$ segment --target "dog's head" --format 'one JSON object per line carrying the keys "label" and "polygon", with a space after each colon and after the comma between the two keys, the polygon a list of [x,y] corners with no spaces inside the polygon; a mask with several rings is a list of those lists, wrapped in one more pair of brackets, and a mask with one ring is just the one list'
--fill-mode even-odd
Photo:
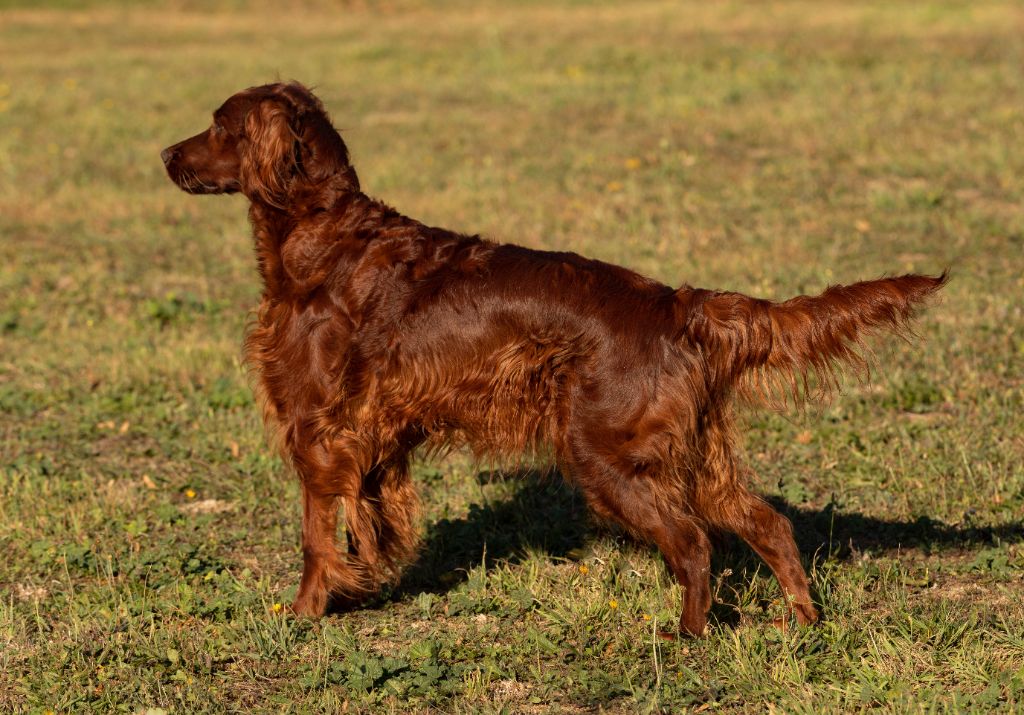
{"label": "dog's head", "polygon": [[186,192],[199,194],[243,192],[252,201],[279,208],[285,208],[296,187],[312,189],[332,179],[335,189],[358,190],[358,180],[349,160],[347,149],[320,102],[307,88],[297,83],[276,83],[248,89],[233,95],[214,113],[212,125],[203,132],[163,150],[161,156],[171,179]]}

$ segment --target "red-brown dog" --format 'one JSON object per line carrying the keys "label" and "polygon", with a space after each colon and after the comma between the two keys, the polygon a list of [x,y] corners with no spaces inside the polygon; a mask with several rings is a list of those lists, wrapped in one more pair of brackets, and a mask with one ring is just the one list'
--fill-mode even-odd
{"label": "red-brown dog", "polygon": [[[829,288],[821,295],[774,303],[730,292],[668,287],[631,271],[571,254],[536,251],[424,225],[363,194],[346,148],[319,101],[299,83],[254,87],[232,96],[214,113],[212,127],[161,152],[171,179],[190,194],[243,192],[250,200],[258,267],[265,286],[257,321],[245,343],[265,405],[265,416],[300,477],[303,495],[303,574],[293,610],[300,615],[322,616],[332,595],[358,600],[398,574],[417,544],[417,496],[409,474],[409,456],[419,445],[468,444],[479,454],[491,456],[550,454],[596,512],[657,545],[684,590],[680,632],[701,635],[710,607],[708,529],[731,529],[771,566],[800,624],[818,619],[788,520],[745,488],[747,468],[736,457],[732,393],[770,373],[797,384],[813,372],[829,383],[838,361],[861,361],[855,350],[867,330],[904,329],[916,306],[945,284],[946,276],[909,275]],[[339,503],[343,504],[348,536],[347,555],[340,552],[335,528]]]}

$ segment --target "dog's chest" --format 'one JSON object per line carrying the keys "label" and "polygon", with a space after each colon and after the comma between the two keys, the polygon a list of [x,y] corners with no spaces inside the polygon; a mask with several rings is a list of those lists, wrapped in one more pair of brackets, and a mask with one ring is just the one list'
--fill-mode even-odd
{"label": "dog's chest", "polygon": [[344,373],[349,357],[350,332],[338,321],[304,312],[287,305],[265,305],[260,308],[258,320],[245,340],[246,360],[256,374],[258,388],[265,403],[264,416],[266,420],[287,423],[308,420],[311,415],[338,401],[345,394]]}

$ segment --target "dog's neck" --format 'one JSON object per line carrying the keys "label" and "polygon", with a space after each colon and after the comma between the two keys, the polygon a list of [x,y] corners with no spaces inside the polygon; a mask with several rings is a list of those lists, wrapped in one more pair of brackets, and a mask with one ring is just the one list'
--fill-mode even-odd
{"label": "dog's neck", "polygon": [[347,191],[335,188],[330,202],[319,194],[308,202],[300,195],[284,209],[258,201],[251,202],[249,218],[253,228],[258,270],[263,281],[265,297],[276,300],[307,295],[322,285],[332,270],[350,254],[354,257],[362,253],[365,246],[386,223],[410,221],[388,206],[367,196],[360,191]]}
{"label": "dog's neck", "polygon": [[331,209],[340,203],[350,202],[353,197],[362,195],[358,177],[353,167],[346,165],[326,176],[313,177],[297,176],[289,190],[286,203],[287,211],[298,219]]}

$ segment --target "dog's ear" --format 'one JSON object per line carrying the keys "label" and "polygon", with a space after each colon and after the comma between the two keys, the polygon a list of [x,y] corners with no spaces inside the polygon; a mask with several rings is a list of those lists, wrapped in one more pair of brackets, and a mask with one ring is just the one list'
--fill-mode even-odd
{"label": "dog's ear", "polygon": [[256,197],[269,205],[282,208],[286,199],[288,185],[297,169],[296,159],[298,138],[292,126],[292,109],[275,100],[264,100],[249,112],[245,120],[246,144],[241,153],[240,182],[244,193],[252,197]]}
{"label": "dog's ear", "polygon": [[295,118],[294,127],[299,138],[297,157],[299,173],[316,185],[328,179],[340,180],[335,186],[349,190],[359,190],[359,182],[354,169],[350,164],[348,150],[340,135],[334,127],[322,103],[308,89],[297,83],[282,85],[279,91],[295,106]]}
{"label": "dog's ear", "polygon": [[314,110],[302,113],[297,127],[301,133],[300,152],[301,172],[313,182],[318,182],[330,177],[344,177],[350,189],[359,190],[359,184],[354,171],[350,164],[347,148],[322,108],[318,107]]}

